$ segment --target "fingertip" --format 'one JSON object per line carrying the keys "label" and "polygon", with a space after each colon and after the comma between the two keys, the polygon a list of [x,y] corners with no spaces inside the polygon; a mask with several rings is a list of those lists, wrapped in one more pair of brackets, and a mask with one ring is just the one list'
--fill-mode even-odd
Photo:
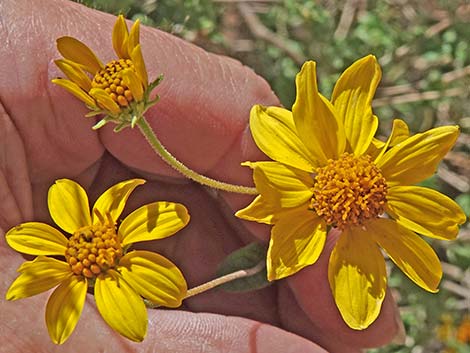
{"label": "fingertip", "polygon": [[151,321],[156,320],[150,325],[147,338],[143,343],[157,346],[154,342],[160,342],[161,347],[165,347],[165,352],[179,352],[188,351],[186,347],[191,347],[191,351],[204,351],[204,353],[218,353],[222,352],[239,353],[327,353],[324,349],[304,338],[270,325],[251,320],[238,317],[233,317],[204,313],[199,314],[179,311],[168,311],[156,310],[149,317]]}
{"label": "fingertip", "polygon": [[258,323],[254,323],[250,331],[250,337],[251,349],[249,352],[290,353],[327,353],[326,350],[304,338],[272,326]]}
{"label": "fingertip", "polygon": [[329,339],[339,340],[348,345],[359,348],[367,348],[383,346],[391,341],[403,330],[400,317],[395,301],[388,288],[378,319],[365,330],[354,330],[348,327],[343,321],[332,296],[327,277],[330,254],[339,233],[333,231],[329,236],[322,255],[314,265],[304,268],[295,275],[288,278],[288,283],[294,294],[297,301],[314,326],[319,328],[325,337],[325,342]]}

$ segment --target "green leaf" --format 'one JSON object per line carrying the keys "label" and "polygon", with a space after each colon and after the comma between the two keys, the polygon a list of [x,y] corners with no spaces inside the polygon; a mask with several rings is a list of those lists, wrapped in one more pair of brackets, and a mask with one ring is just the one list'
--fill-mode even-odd
{"label": "green leaf", "polygon": [[261,263],[264,265],[261,270],[256,273],[255,274],[226,283],[219,287],[230,292],[246,292],[261,289],[271,284],[267,279],[266,264],[267,247],[265,245],[258,243],[250,243],[250,244],[231,253],[225,259],[219,266],[217,272],[217,276],[222,276],[240,270],[247,270],[253,268]]}

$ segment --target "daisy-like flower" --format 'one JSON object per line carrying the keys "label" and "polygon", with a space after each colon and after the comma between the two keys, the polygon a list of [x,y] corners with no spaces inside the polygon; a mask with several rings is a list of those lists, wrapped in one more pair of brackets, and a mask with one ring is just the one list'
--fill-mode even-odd
{"label": "daisy-like flower", "polygon": [[294,274],[303,268],[316,262],[323,249],[328,230],[335,227],[341,232],[329,260],[328,277],[332,293],[342,317],[352,329],[365,329],[377,318],[386,292],[386,273],[385,262],[380,249],[384,250],[400,269],[414,282],[430,292],[436,292],[442,275],[440,262],[433,250],[417,233],[433,238],[451,240],[458,235],[458,225],[464,223],[466,218],[459,206],[451,199],[431,189],[413,185],[432,175],[443,157],[453,146],[459,133],[457,125],[440,127],[409,137],[406,124],[398,119],[386,144],[374,139],[379,119],[372,113],[371,102],[381,76],[381,70],[374,56],[370,55],[357,61],[342,74],[335,86],[330,101],[318,93],[315,62],[306,62],[296,79],[297,96],[292,111],[277,107],[254,106],[251,111],[250,126],[255,141],[259,148],[274,161],[244,163],[253,169],[254,181],[259,194],[249,206],[237,212],[237,216],[245,219],[273,225],[267,257],[268,280],[275,280]]}
{"label": "daisy-like flower", "polygon": [[126,252],[133,243],[164,238],[172,235],[188,223],[189,215],[184,205],[162,201],[144,205],[130,214],[121,222],[119,218],[131,192],[146,181],[139,179],[128,180],[117,184],[107,190],[98,198],[90,212],[87,194],[78,183],[63,178],[50,187],[48,197],[48,207],[53,220],[69,237],[50,225],[37,222],[22,223],[6,233],[6,242],[18,252],[37,256],[34,260],[23,263],[17,271],[21,274],[12,284],[6,294],[6,299],[15,300],[36,295],[57,286],[50,296],[46,308],[46,324],[52,341],[57,344],[65,342],[74,330],[82,311],[88,289],[94,288],[94,294],[97,307],[107,324],[122,335],[134,341],[143,341],[147,330],[147,313],[143,297],[155,304],[168,307],[179,307],[187,291],[187,284],[180,270],[166,258],[156,253],[140,250]]}
{"label": "daisy-like flower", "polygon": [[157,102],[158,98],[151,100],[149,96],[151,92],[160,82],[163,77],[159,77],[153,82],[148,84],[148,77],[139,41],[140,25],[139,20],[135,21],[129,33],[124,18],[121,14],[117,19],[113,30],[112,41],[115,52],[118,58],[109,62],[105,65],[97,58],[93,51],[80,41],[72,37],[65,36],[57,39],[57,48],[64,58],[55,61],[56,65],[61,69],[68,79],[57,78],[51,81],[64,88],[82,101],[92,110],[87,116],[93,116],[104,113],[104,118],[97,123],[93,128],[98,129],[110,121],[117,123],[116,132],[127,126],[134,126],[147,110]]}

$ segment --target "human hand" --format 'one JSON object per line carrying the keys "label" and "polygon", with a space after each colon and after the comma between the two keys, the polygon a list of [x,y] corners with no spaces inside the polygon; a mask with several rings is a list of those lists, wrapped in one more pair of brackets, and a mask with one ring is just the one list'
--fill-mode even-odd
{"label": "human hand", "polygon": [[[174,237],[139,246],[162,253],[180,267],[191,287],[211,279],[217,265],[230,252],[255,239],[267,240],[269,229],[260,225],[240,223],[232,214],[251,200],[245,196],[214,193],[184,180],[155,155],[138,131],[127,129],[116,135],[108,125],[97,132],[90,129],[96,120],[83,118],[87,111],[82,103],[60,88],[51,84],[49,80],[61,74],[52,61],[60,57],[54,42],[59,36],[70,35],[83,41],[105,60],[114,58],[110,37],[114,17],[65,1],[32,2],[7,0],[0,4],[1,21],[0,36],[7,41],[0,51],[0,58],[4,64],[0,69],[0,96],[4,111],[0,111],[1,150],[0,171],[0,228],[4,231],[24,221],[50,221],[47,209],[47,188],[58,178],[71,178],[82,184],[93,198],[118,181],[137,176],[152,180],[132,194],[127,211],[150,201],[165,200],[185,203],[191,215],[191,223]],[[20,351],[74,352],[77,345],[92,352],[106,350],[114,351],[211,352],[323,352],[315,342],[332,352],[358,352],[360,348],[387,343],[398,330],[393,300],[388,294],[378,320],[366,331],[353,331],[344,324],[332,299],[327,278],[327,261],[334,239],[332,234],[320,261],[288,279],[274,283],[271,287],[247,294],[233,294],[214,290],[185,301],[181,311],[149,310],[149,333],[143,343],[133,343],[117,335],[101,320],[90,295],[76,330],[63,346],[55,346],[50,342],[43,319],[48,293],[14,302],[5,302],[4,294],[16,275],[15,270],[24,260],[0,239],[0,265],[5,271],[0,282],[1,337],[4,343],[0,351]],[[251,171],[240,166],[241,161],[262,159],[252,140],[247,123],[252,104],[276,105],[278,101],[266,83],[251,71],[233,60],[213,55],[169,35],[152,29],[142,28],[141,42],[151,80],[162,72],[166,77],[157,90],[162,99],[147,114],[147,118],[166,147],[185,164],[199,172],[224,181],[248,185],[251,181]]]}

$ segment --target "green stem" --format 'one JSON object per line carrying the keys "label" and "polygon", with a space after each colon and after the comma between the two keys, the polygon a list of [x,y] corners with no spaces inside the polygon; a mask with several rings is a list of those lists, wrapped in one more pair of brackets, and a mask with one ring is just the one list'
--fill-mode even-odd
{"label": "green stem", "polygon": [[144,117],[142,116],[137,122],[136,124],[155,152],[166,162],[172,167],[186,177],[203,185],[209,186],[209,187],[226,191],[244,194],[256,195],[258,192],[256,188],[237,185],[221,182],[202,175],[190,169],[174,157],[162,144]]}

